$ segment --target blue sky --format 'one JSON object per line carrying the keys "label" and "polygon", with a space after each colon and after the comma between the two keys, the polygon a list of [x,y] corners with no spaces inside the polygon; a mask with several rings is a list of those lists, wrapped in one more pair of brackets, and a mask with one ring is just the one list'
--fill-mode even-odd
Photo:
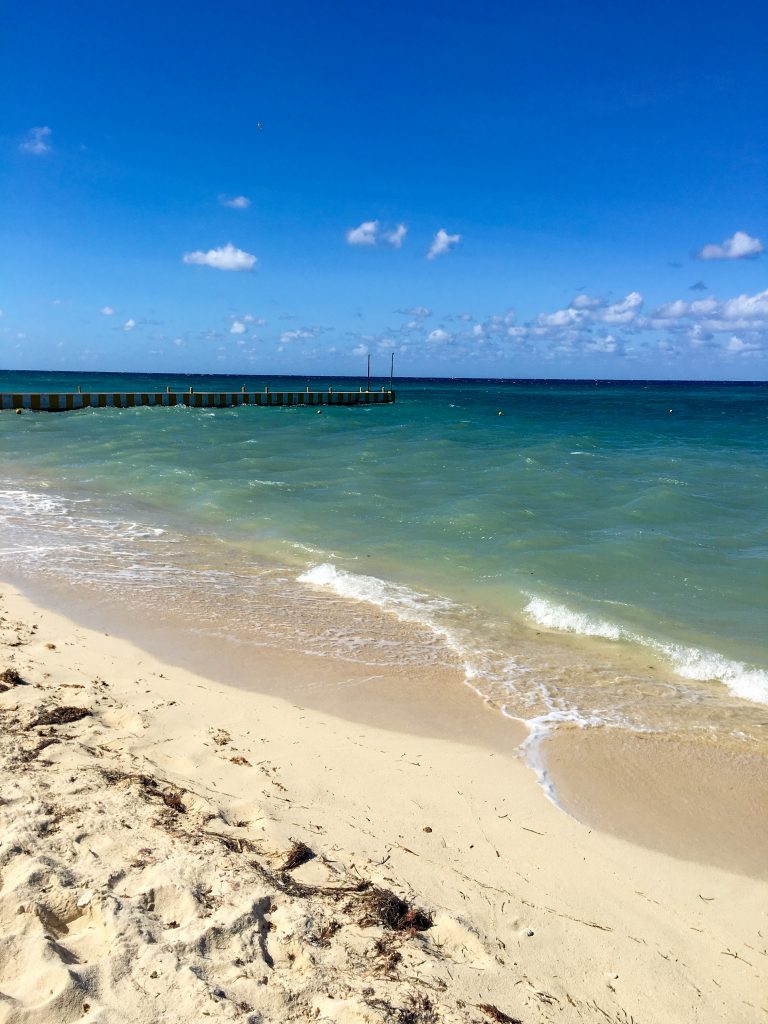
{"label": "blue sky", "polygon": [[0,50],[0,366],[7,368],[316,373],[359,372],[368,350],[382,369],[394,350],[401,374],[763,379],[768,367],[768,72],[765,58],[768,18],[764,4],[561,3],[302,2],[158,3],[30,3],[5,10]]}

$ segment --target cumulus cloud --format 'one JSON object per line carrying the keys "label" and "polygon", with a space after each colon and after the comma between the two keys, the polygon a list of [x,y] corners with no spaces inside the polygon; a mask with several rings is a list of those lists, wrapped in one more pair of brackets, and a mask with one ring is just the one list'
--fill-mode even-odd
{"label": "cumulus cloud", "polygon": [[257,257],[237,248],[230,242],[224,246],[204,252],[196,251],[184,253],[181,260],[187,264],[202,265],[225,271],[251,271],[257,263]]}
{"label": "cumulus cloud", "polygon": [[233,197],[228,197],[223,195],[218,199],[223,206],[234,209],[246,209],[251,205],[251,201],[248,197],[241,195]]}
{"label": "cumulus cloud", "polygon": [[39,126],[31,129],[19,147],[21,151],[35,155],[43,155],[48,153],[52,148],[48,140],[52,133],[51,129],[46,126]]}
{"label": "cumulus cloud", "polygon": [[653,317],[660,319],[675,319],[686,314],[689,309],[689,304],[682,300],[675,300],[662,305],[654,312]]}
{"label": "cumulus cloud", "polygon": [[405,224],[401,223],[394,229],[383,233],[383,237],[388,244],[395,248],[401,248],[408,229]]}
{"label": "cumulus cloud", "polygon": [[624,324],[629,323],[637,317],[643,304],[643,296],[638,292],[631,292],[622,300],[609,306],[598,314],[598,319],[605,323],[616,324]]}
{"label": "cumulus cloud", "polygon": [[129,332],[133,330],[136,325],[136,321],[132,318],[128,318],[125,322],[123,326],[123,331]]}
{"label": "cumulus cloud", "polygon": [[452,250],[461,240],[461,234],[449,234],[442,228],[437,231],[434,237],[427,253],[427,259],[433,259]]}
{"label": "cumulus cloud", "polygon": [[351,245],[361,245],[372,246],[376,244],[379,228],[379,221],[376,220],[362,222],[357,228],[349,229],[346,233],[346,240]]}
{"label": "cumulus cloud", "polygon": [[549,313],[540,313],[534,324],[540,329],[561,328],[600,323],[615,325],[628,324],[637,318],[643,304],[643,297],[637,292],[631,292],[623,299],[607,306],[604,300],[584,295],[578,296],[574,299],[569,307]]}
{"label": "cumulus cloud", "polygon": [[230,328],[230,333],[236,335],[241,335],[245,333],[247,329],[245,323],[236,319],[232,324]]}
{"label": "cumulus cloud", "polygon": [[537,322],[539,326],[546,327],[561,327],[580,322],[584,318],[580,311],[570,307],[548,314],[542,313],[538,315]]}
{"label": "cumulus cloud", "polygon": [[703,291],[707,290],[707,285],[703,281],[699,280],[690,286],[689,285],[689,290],[696,291]]}
{"label": "cumulus cloud", "polygon": [[743,294],[725,302],[722,307],[722,316],[728,320],[753,320],[768,321],[768,289],[763,291],[752,296]]}
{"label": "cumulus cloud", "polygon": [[719,304],[715,298],[710,297],[708,298],[691,302],[688,308],[688,312],[694,316],[709,316],[717,310]]}
{"label": "cumulus cloud", "polygon": [[619,350],[620,346],[617,340],[614,336],[609,334],[603,337],[594,338],[594,340],[585,342],[584,347],[584,351],[589,352],[609,354],[615,353]]}
{"label": "cumulus cloud", "polygon": [[368,346],[361,343],[351,350],[351,355],[358,357],[363,357],[369,355],[369,350]]}
{"label": "cumulus cloud", "polygon": [[112,316],[115,311],[112,307],[108,306],[103,306],[99,311],[102,315],[107,316]]}
{"label": "cumulus cloud", "polygon": [[385,243],[394,248],[400,249],[407,234],[408,230],[404,223],[400,223],[394,228],[382,231],[379,220],[371,220],[363,222],[356,227],[348,230],[345,237],[349,245],[376,247],[381,242]]}
{"label": "cumulus cloud", "polygon": [[732,237],[723,241],[720,245],[714,244],[705,245],[697,254],[699,259],[705,260],[754,258],[764,251],[764,247],[760,240],[751,236],[745,232],[736,231]]}
{"label": "cumulus cloud", "polygon": [[426,338],[427,343],[432,344],[442,344],[446,342],[450,339],[450,335],[443,328],[438,328],[430,331]]}

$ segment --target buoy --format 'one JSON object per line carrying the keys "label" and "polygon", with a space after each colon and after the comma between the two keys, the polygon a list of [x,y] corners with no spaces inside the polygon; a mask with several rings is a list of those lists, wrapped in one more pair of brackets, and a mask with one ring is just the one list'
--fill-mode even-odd
{"label": "buoy", "polygon": [[501,411],[499,411],[498,414],[498,416],[502,416],[505,414]]}
{"label": "buoy", "polygon": [[322,415],[322,410],[317,410],[317,415]]}

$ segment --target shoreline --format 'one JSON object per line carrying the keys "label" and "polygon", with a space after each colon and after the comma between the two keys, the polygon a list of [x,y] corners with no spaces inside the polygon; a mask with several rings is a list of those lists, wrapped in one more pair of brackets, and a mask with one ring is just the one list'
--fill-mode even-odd
{"label": "shoreline", "polygon": [[233,685],[237,690],[285,699],[351,723],[419,737],[469,744],[515,760],[536,779],[542,795],[559,810],[582,824],[646,848],[762,879],[768,878],[768,831],[760,828],[761,808],[768,805],[768,757],[739,749],[739,745],[713,744],[710,735],[642,732],[606,726],[575,726],[567,720],[548,725],[537,736],[537,724],[515,716],[474,688],[459,666],[378,666],[269,646],[260,647],[256,662],[239,652],[237,645],[210,644],[207,638],[192,635],[182,622],[134,621],[127,630],[116,605],[99,606],[76,595],[65,609],[61,592],[39,585],[20,588],[35,604],[72,617],[91,629],[125,639],[160,660],[199,674],[214,684]]}
{"label": "shoreline", "polygon": [[[275,696],[216,683],[166,663],[124,640],[91,631],[3,586],[2,669],[13,668],[24,681],[0,694],[5,792],[0,915],[11,953],[0,965],[0,1021],[23,1009],[44,1022],[78,1020],[104,1009],[115,1020],[139,1019],[147,1009],[175,1021],[206,1011],[215,1019],[324,1020],[371,1022],[420,1005],[423,1020],[485,1021],[487,1007],[529,1021],[653,1021],[754,1020],[766,954],[763,885],[741,875],[647,850],[585,827],[546,801],[531,772],[515,758],[487,747],[356,723]],[[391,891],[433,915],[433,928],[403,932],[361,919],[352,896],[344,906],[317,893],[352,877]],[[316,856],[285,879],[279,868],[294,839],[310,845]],[[76,722],[40,726],[41,712],[73,704],[90,713]],[[230,856],[231,848],[251,850],[248,857]]]}

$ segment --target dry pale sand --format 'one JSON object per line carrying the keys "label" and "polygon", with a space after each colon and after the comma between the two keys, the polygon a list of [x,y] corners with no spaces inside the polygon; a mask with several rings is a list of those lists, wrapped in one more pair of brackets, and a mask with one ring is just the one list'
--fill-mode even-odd
{"label": "dry pale sand", "polygon": [[[646,1024],[697,1021],[753,1022],[768,1019],[767,886],[749,876],[647,850],[580,824],[546,801],[531,772],[499,742],[465,743],[488,711],[474,701],[467,732],[442,726],[433,738],[355,722],[291,703],[252,689],[231,688],[167,665],[125,641],[83,628],[4,587],[0,613],[0,702],[3,785],[0,810],[0,1021],[26,1022],[379,1021],[399,1022],[582,1021]],[[303,865],[285,868],[293,843],[304,843],[315,855]],[[253,667],[252,687],[273,665]],[[306,672],[311,658],[293,665]]]}

